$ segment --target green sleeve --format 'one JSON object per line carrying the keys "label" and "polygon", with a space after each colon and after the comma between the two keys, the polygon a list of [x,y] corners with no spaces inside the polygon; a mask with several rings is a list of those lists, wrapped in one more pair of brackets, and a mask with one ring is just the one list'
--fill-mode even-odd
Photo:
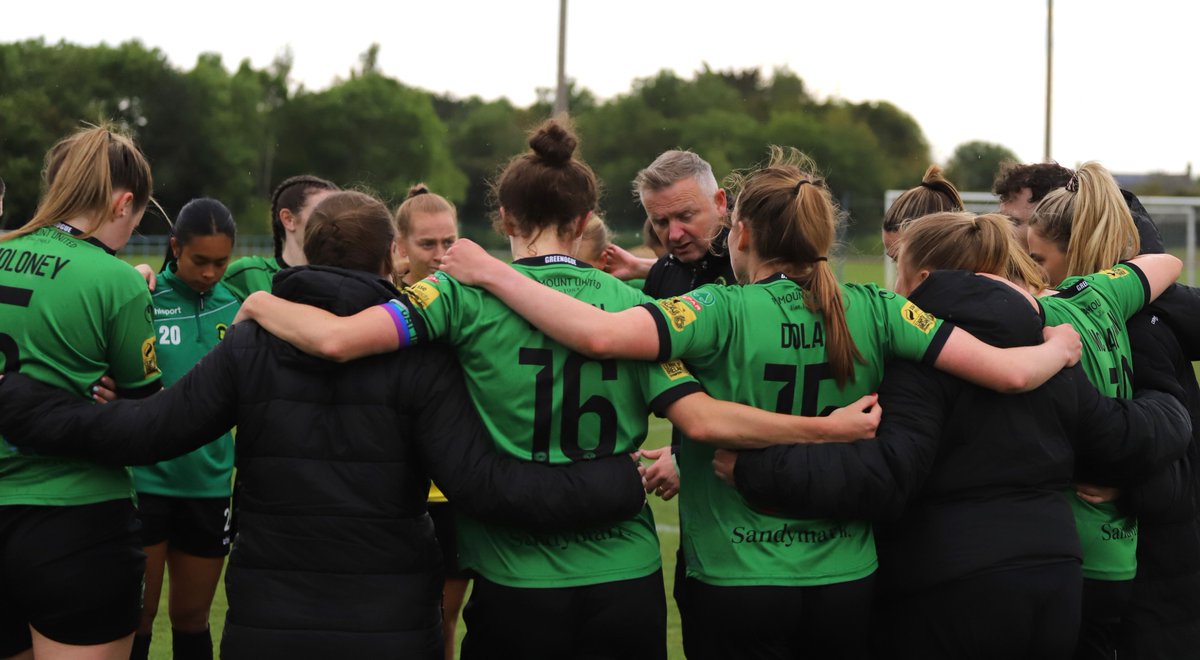
{"label": "green sleeve", "polygon": [[667,408],[676,401],[690,394],[703,391],[702,387],[680,359],[661,362],[637,362],[642,371],[646,397],[650,410],[659,417],[665,417]]}
{"label": "green sleeve", "polygon": [[1145,276],[1137,266],[1131,263],[1121,263],[1112,268],[1085,277],[1091,287],[1097,290],[1110,304],[1123,321],[1127,321],[1149,302],[1150,293],[1149,284]]}
{"label": "green sleeve", "polygon": [[139,280],[137,293],[118,309],[115,315],[108,322],[107,335],[109,339],[106,358],[113,378],[117,387],[123,390],[135,390],[157,381],[161,377],[157,361],[153,323],[153,308],[149,292]]}
{"label": "green sleeve", "polygon": [[730,333],[733,322],[730,292],[739,290],[713,285],[706,285],[687,294],[647,303],[642,306],[652,314],[657,326],[660,346],[657,360],[661,362],[676,359],[686,359],[709,355],[721,349]]}
{"label": "green sleeve", "polygon": [[420,326],[418,340],[427,342],[441,339],[452,344],[456,342],[464,326],[463,319],[475,319],[481,311],[481,296],[479,290],[464,286],[445,273],[437,272],[403,290],[413,307],[420,316],[423,322]]}
{"label": "green sleeve", "polygon": [[934,362],[949,336],[952,326],[924,311],[903,296],[885,289],[877,289],[871,299],[874,306],[874,316],[883,337],[884,360],[898,358],[929,364]]}

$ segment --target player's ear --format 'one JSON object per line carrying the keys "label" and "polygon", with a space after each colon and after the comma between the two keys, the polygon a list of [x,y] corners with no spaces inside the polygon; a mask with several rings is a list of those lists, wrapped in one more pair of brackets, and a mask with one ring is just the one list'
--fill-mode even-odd
{"label": "player's ear", "polygon": [[507,214],[503,206],[500,206],[499,211],[501,222],[501,228],[504,234],[504,235],[512,237],[516,235],[514,224]]}
{"label": "player's ear", "polygon": [[578,240],[582,237],[588,222],[594,213],[589,212],[578,218],[573,221],[573,239]]}
{"label": "player's ear", "polygon": [[739,219],[732,224],[737,233],[736,240],[736,247],[738,251],[743,253],[747,252],[750,245],[750,230],[747,224]]}

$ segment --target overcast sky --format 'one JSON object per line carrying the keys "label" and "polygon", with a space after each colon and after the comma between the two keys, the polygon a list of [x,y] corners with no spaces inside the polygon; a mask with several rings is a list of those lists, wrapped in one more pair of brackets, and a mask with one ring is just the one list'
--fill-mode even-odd
{"label": "overcast sky", "polygon": [[[1045,88],[1046,0],[837,0],[830,2],[743,0],[738,2],[638,0],[572,0],[568,12],[567,74],[603,99],[628,91],[633,80],[667,68],[687,77],[706,63],[714,69],[788,66],[820,97],[890,101],[916,117],[940,162],[961,142],[978,139],[1004,144],[1028,162],[1042,159]],[[250,0],[194,2],[129,0],[100,9],[93,1],[4,2],[0,42],[40,37],[86,44],[117,43],[134,37],[163,50],[177,66],[190,68],[201,51],[221,52],[229,69],[245,58],[260,68],[289,45],[294,55],[293,79],[310,89],[320,89],[348,73],[372,41],[381,44],[379,68],[402,82],[436,92],[490,99],[505,96],[521,106],[532,102],[537,87],[552,87],[556,76],[558,0],[375,2],[352,0],[324,2]],[[1054,0],[1054,101],[1052,158],[1069,165],[1095,158],[1116,172],[1181,171],[1200,156],[1200,86],[1197,81],[1200,4],[1184,0]]]}

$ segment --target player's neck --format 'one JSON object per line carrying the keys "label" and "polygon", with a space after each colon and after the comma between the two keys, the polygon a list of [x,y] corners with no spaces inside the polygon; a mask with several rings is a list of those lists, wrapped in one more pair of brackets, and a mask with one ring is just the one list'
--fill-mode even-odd
{"label": "player's neck", "polygon": [[543,232],[539,235],[527,236],[510,236],[510,244],[513,260],[555,254],[574,256],[579,241],[565,241],[558,238],[553,229]]}
{"label": "player's neck", "polygon": [[283,247],[282,256],[283,261],[289,266],[307,265],[307,260],[300,245],[290,241],[286,241]]}

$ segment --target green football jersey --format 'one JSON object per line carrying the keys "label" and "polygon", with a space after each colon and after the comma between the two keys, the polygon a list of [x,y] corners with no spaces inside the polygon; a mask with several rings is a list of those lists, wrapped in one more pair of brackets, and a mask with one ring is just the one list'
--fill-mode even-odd
{"label": "green football jersey", "polygon": [[[804,289],[780,273],[756,284],[738,287],[706,285],[688,294],[647,305],[659,327],[661,359],[682,358],[714,397],[777,412],[819,416],[877,390],[886,361],[895,358],[934,362],[952,328],[895,293],[869,285],[844,284],[841,288],[849,330],[864,361],[855,365],[855,378],[840,389],[833,380],[826,354],[827,330],[822,316],[807,309]],[[688,576],[716,586],[808,586],[846,582],[867,576],[877,568],[877,560],[871,524],[861,521],[786,518],[749,507],[734,487],[720,481],[711,470],[714,448],[685,439],[678,455],[681,480],[680,511]]]}
{"label": "green football jersey", "polygon": [[[4,371],[16,371],[90,399],[91,388],[105,374],[111,375],[120,389],[130,390],[152,386],[159,378],[151,316],[151,299],[144,280],[131,266],[118,259],[97,241],[77,237],[78,231],[61,223],[0,244],[0,352]],[[0,504],[55,505],[80,505],[132,497],[132,483],[128,469],[24,452],[0,439]]]}
{"label": "green football jersey", "polygon": [[247,256],[233,262],[227,269],[222,282],[239,301],[243,301],[252,293],[258,291],[272,291],[273,276],[286,266],[282,264],[275,258],[268,258],[257,256]]}
{"label": "green football jersey", "polygon": [[[158,274],[153,300],[154,326],[156,334],[159,365],[164,385],[170,386],[184,375],[221,340],[234,319],[241,302],[220,282],[209,292],[202,296],[168,270]],[[213,498],[230,496],[234,454],[232,433],[228,432],[213,442],[185,455],[153,465],[133,468],[136,492],[175,497]]]}
{"label": "green football jersey", "polygon": [[[681,363],[587,359],[543,335],[487,291],[463,285],[440,271],[405,291],[423,322],[417,324],[417,340],[440,340],[456,346],[472,398],[499,451],[531,461],[558,464],[635,451],[647,435],[647,409],[661,414],[671,402],[701,389]],[[568,587],[644,577],[661,568],[660,552],[651,509],[646,505],[637,516],[613,525],[579,531],[541,534],[483,522],[459,514],[460,563],[497,583],[519,587]],[[617,311],[635,306],[649,299],[611,276],[560,254],[517,261],[513,267],[528,277],[602,309]]]}
{"label": "green football jersey", "polygon": [[[1148,302],[1150,289],[1143,273],[1133,264],[1120,264],[1112,269],[1084,277],[1071,277],[1059,285],[1057,294],[1039,299],[1048,325],[1070,323],[1082,337],[1084,347],[1081,364],[1091,383],[1107,397],[1132,398],[1132,355],[1125,323]],[[1086,578],[1113,581],[1133,579],[1136,573],[1137,517],[1122,513],[1114,503],[1096,505],[1083,501],[1071,491],[1067,497],[1074,512],[1083,552],[1083,573]]]}

